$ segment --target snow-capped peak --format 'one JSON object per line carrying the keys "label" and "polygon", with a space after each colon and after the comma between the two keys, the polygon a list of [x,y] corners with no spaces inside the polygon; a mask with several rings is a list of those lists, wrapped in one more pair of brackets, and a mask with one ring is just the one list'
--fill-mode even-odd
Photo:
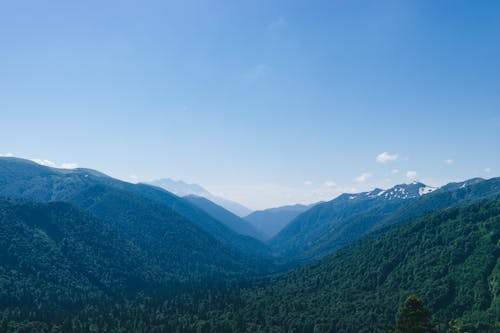
{"label": "snow-capped peak", "polygon": [[389,200],[400,199],[405,199],[416,198],[432,192],[438,188],[428,186],[422,183],[414,181],[409,184],[400,184],[393,187],[387,190],[379,192],[378,195],[379,196]]}

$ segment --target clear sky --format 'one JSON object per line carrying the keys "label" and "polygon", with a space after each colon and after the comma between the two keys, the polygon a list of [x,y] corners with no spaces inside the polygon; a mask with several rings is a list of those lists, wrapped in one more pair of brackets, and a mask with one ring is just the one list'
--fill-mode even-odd
{"label": "clear sky", "polygon": [[389,186],[416,178],[431,185],[474,177],[500,176],[500,1],[424,0],[420,1],[117,1],[0,1],[0,154],[49,160],[59,165],[70,163],[99,170],[128,181],[144,181],[167,177],[200,184],[212,191],[256,209],[290,203],[330,199],[342,192]]}

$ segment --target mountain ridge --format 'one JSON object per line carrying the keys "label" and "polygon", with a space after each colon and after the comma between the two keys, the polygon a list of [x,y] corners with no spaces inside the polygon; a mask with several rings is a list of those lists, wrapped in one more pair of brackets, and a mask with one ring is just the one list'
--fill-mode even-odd
{"label": "mountain ridge", "polygon": [[[460,202],[482,198],[481,190],[474,192],[475,188],[479,189],[485,184],[491,184],[491,188],[483,189],[487,196],[494,196],[500,194],[500,178],[492,178],[488,180],[475,179],[457,183],[451,183],[439,188],[432,188],[417,182],[396,185],[386,190],[376,189],[369,191],[353,194],[345,193],[330,201],[319,204],[299,215],[274,237],[269,242],[272,249],[281,256],[288,256],[295,257],[299,262],[306,261],[321,257],[348,244],[363,235],[383,226],[401,222],[435,210],[452,206]],[[465,201],[453,199],[459,192],[466,196]],[[441,204],[425,199],[430,198],[440,198]]]}
{"label": "mountain ridge", "polygon": [[145,183],[147,184],[159,187],[164,189],[181,197],[192,195],[203,197],[213,202],[240,217],[244,217],[252,212],[252,210],[237,202],[215,195],[211,193],[200,185],[187,183],[181,180],[176,180],[169,178],[164,178],[156,180]]}
{"label": "mountain ridge", "polygon": [[266,239],[270,239],[280,231],[291,221],[297,216],[316,204],[307,205],[295,204],[255,211],[244,217],[244,219],[248,221],[266,235]]}

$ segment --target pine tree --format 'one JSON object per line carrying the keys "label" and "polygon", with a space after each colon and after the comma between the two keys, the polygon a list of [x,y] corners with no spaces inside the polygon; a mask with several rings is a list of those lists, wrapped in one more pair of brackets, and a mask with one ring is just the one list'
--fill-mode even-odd
{"label": "pine tree", "polygon": [[423,299],[411,294],[406,300],[403,307],[399,313],[399,318],[395,326],[390,328],[390,332],[399,333],[437,333],[438,331],[431,322],[431,318],[432,314],[430,310],[424,307],[424,303]]}

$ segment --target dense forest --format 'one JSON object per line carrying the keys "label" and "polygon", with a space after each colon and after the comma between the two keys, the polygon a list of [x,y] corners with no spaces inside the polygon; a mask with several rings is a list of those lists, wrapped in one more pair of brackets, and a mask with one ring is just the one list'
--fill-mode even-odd
{"label": "dense forest", "polygon": [[[77,299],[84,304],[70,315],[64,310],[63,315],[53,315],[62,309],[51,309],[49,303],[65,295],[55,288],[38,284],[39,276],[30,280],[5,281],[6,267],[2,273],[2,286],[12,284],[18,281],[19,285],[10,289],[2,287],[2,326],[5,331],[36,331],[95,332],[103,331],[180,332],[385,332],[396,322],[398,311],[409,295],[416,294],[424,298],[433,315],[432,320],[441,332],[498,332],[500,328],[500,245],[500,201],[489,201],[458,208],[448,209],[387,230],[380,230],[323,259],[291,272],[237,285],[187,292],[169,298],[145,291],[126,298],[102,298],[98,301]],[[37,309],[29,298],[29,288],[40,289],[48,302]],[[83,283],[76,281],[80,289],[92,295],[92,289]],[[70,288],[69,295],[76,295],[78,288]]]}

